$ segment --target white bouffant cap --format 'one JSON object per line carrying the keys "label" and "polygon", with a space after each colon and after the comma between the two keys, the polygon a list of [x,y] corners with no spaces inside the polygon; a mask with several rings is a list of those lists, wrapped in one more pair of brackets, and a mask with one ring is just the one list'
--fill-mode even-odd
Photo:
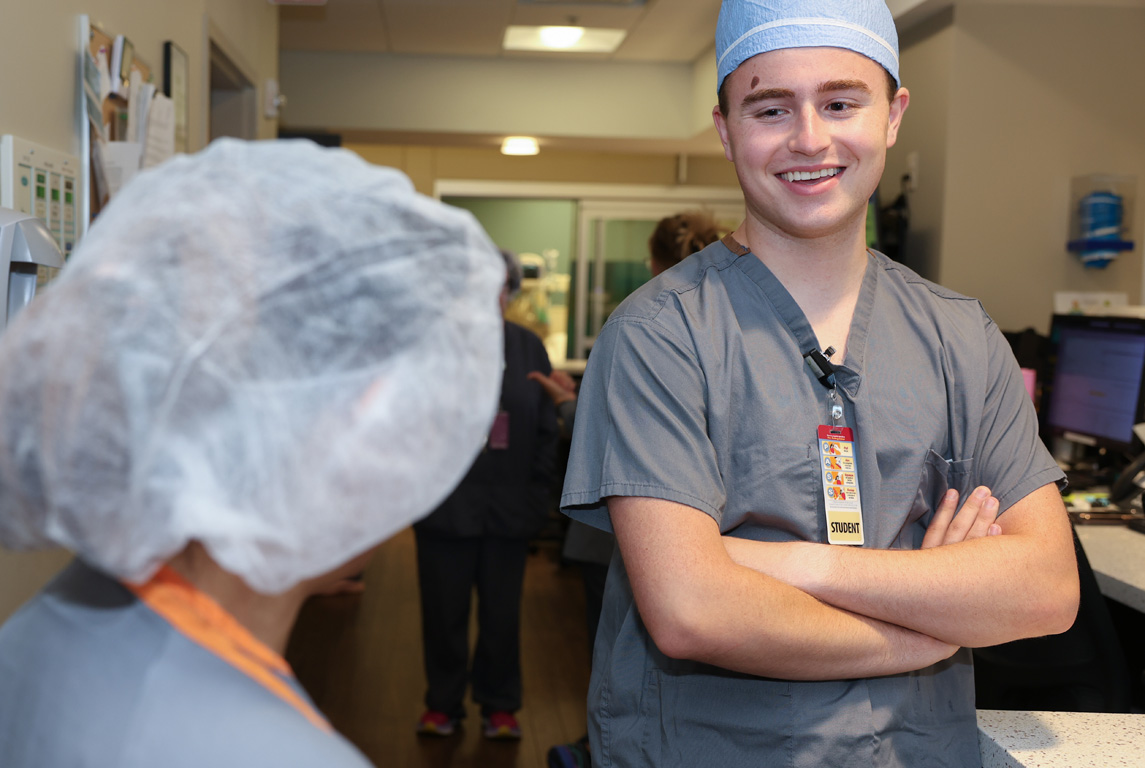
{"label": "white bouffant cap", "polygon": [[218,141],[197,155],[177,157],[131,180],[100,215],[64,269],[0,337],[0,542],[17,549],[65,546],[94,567],[130,582],[143,582],[194,539],[221,565],[260,592],[275,593],[338,567],[433,509],[455,487],[481,449],[496,410],[502,369],[502,323],[497,299],[506,274],[501,256],[471,215],[418,194],[401,172],[372,165],[346,150],[322,149],[307,141]]}

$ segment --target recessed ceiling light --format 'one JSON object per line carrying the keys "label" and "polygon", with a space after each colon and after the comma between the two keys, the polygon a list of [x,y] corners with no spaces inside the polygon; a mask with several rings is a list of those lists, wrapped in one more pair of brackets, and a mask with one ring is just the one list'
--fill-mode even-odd
{"label": "recessed ceiling light", "polygon": [[548,47],[556,49],[566,49],[575,45],[584,36],[585,28],[576,26],[550,26],[540,27],[539,34],[541,41]]}
{"label": "recessed ceiling light", "polygon": [[[503,49],[521,51],[551,51],[597,53],[610,53],[616,50],[626,36],[626,30],[616,29],[540,26],[508,26],[503,39]],[[546,41],[547,36],[555,35],[560,36],[570,34],[565,32],[552,32],[552,30],[577,30],[584,30],[579,38],[570,44],[563,41],[559,46]]]}
{"label": "recessed ceiling light", "polygon": [[512,136],[504,139],[502,143],[501,150],[502,154],[522,156],[535,155],[539,153],[538,141],[534,137]]}

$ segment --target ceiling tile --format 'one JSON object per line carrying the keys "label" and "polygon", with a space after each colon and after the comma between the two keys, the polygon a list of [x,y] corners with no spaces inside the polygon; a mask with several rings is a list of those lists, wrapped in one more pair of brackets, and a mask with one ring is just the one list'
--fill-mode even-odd
{"label": "ceiling tile", "polygon": [[653,11],[643,15],[630,31],[627,37],[612,58],[618,61],[675,62],[690,62],[714,46],[715,31],[721,0],[658,0]]}
{"label": "ceiling tile", "polygon": [[377,0],[330,0],[326,5],[309,7],[295,6],[284,6],[279,8],[279,47],[284,50],[369,51],[390,51],[388,36]]}
{"label": "ceiling tile", "polygon": [[[579,25],[626,30],[626,40],[611,59],[647,62],[688,62],[712,46],[719,0],[649,0],[645,4],[604,0],[570,3],[562,2],[503,0],[329,0],[325,7],[280,7],[280,46],[283,50],[372,51],[427,55],[496,57],[509,55],[500,50],[505,27],[509,24],[538,25],[561,25],[570,23],[570,16]],[[555,54],[526,54],[545,58]]]}
{"label": "ceiling tile", "polygon": [[513,0],[382,0],[383,14],[389,27],[391,51],[398,53],[453,56],[500,56],[504,30],[510,21]]}

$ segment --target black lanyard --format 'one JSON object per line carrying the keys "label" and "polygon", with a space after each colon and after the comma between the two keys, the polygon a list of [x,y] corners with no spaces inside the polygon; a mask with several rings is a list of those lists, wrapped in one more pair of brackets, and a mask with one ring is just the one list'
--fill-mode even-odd
{"label": "black lanyard", "polygon": [[819,382],[828,390],[830,410],[833,425],[838,426],[842,419],[843,411],[842,406],[838,401],[836,387],[835,368],[827,358],[835,352],[834,347],[829,347],[823,352],[814,347],[803,355],[805,361],[811,369]]}

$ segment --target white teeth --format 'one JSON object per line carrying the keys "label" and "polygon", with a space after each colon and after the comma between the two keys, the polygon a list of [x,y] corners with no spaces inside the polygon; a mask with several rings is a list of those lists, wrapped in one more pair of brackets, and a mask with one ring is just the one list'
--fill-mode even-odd
{"label": "white teeth", "polygon": [[789,182],[813,180],[826,177],[831,177],[837,175],[841,169],[836,167],[809,172],[805,171],[794,171],[781,174],[782,177]]}

